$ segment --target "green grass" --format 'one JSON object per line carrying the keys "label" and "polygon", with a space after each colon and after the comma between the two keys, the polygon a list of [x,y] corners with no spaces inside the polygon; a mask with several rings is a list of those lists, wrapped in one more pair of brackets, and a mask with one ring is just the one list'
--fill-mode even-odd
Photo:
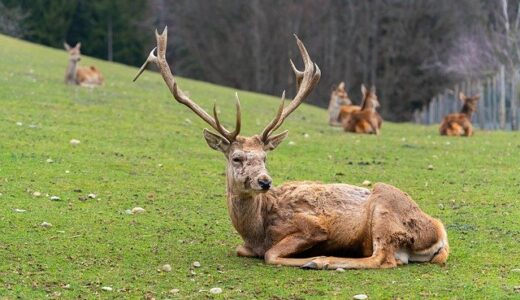
{"label": "green grass", "polygon": [[[0,36],[0,238],[0,298],[13,299],[64,298],[141,298],[152,295],[158,298],[209,298],[209,288],[221,287],[224,292],[215,298],[271,298],[275,299],[326,298],[350,299],[354,294],[365,293],[372,299],[410,299],[425,298],[490,299],[519,298],[520,273],[511,270],[520,268],[520,135],[516,133],[477,131],[473,139],[439,137],[435,127],[385,123],[381,137],[346,134],[327,125],[326,110],[304,105],[289,118],[283,126],[291,131],[288,140],[269,156],[269,169],[277,185],[287,180],[314,180],[360,184],[365,180],[392,184],[409,193],[428,214],[442,219],[449,232],[451,255],[446,266],[415,264],[388,270],[356,270],[343,273],[268,266],[258,259],[238,258],[232,253],[241,240],[229,221],[225,201],[224,157],[207,146],[201,134],[205,125],[183,106],[174,101],[158,74],[146,72],[137,83],[130,82],[137,69],[83,57],[82,65],[96,64],[106,77],[106,86],[92,90],[63,84],[67,53]],[[241,91],[245,135],[258,133],[274,114],[278,103],[277,98]],[[234,121],[234,90],[205,83],[179,78],[180,85],[209,110],[214,100],[218,102],[225,120]],[[136,206],[146,208],[146,214],[128,215],[124,211]],[[157,271],[165,263],[171,264],[174,271],[167,273]],[[202,267],[190,272],[193,261],[201,261]],[[97,199],[77,200],[90,193],[96,193]],[[44,221],[52,223],[54,227],[46,229],[39,226]],[[82,142],[77,148],[69,144],[72,138]],[[47,195],[58,195],[62,201],[51,201]],[[112,293],[100,289],[104,286],[114,287]],[[175,295],[168,294],[174,287],[181,291]],[[33,197],[33,191],[41,191],[42,197]],[[25,209],[26,213],[17,213],[13,209]]]}

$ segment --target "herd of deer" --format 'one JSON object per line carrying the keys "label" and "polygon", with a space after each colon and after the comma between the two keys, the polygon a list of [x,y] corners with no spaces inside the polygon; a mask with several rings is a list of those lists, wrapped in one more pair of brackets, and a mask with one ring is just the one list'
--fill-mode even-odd
{"label": "herd of deer", "polygon": [[[352,102],[345,89],[345,83],[341,82],[337,87],[334,87],[330,98],[328,110],[329,114],[329,125],[334,126],[342,126],[345,131],[349,132],[369,134],[379,134],[382,123],[382,119],[380,115],[376,110],[379,105],[378,99],[375,93],[375,89],[373,86],[369,92],[363,84],[361,88],[362,92],[362,97],[361,106],[352,105]],[[444,117],[439,129],[440,135],[455,136],[473,136],[473,131],[471,120],[472,115],[476,110],[476,104],[481,95],[475,95],[470,97],[466,96],[461,92],[458,97],[462,103],[462,107],[460,113],[453,113]]]}
{"label": "herd of deer", "polygon": [[[310,181],[289,182],[277,187],[272,187],[272,180],[266,168],[267,153],[275,149],[287,136],[287,131],[275,134],[289,115],[295,111],[319,82],[322,72],[311,59],[303,43],[295,36],[304,64],[303,72],[290,61],[297,83],[297,94],[285,107],[285,91],[275,116],[259,135],[241,136],[241,115],[239,98],[236,94],[236,125],[233,131],[226,129],[220,121],[215,106],[212,116],[180,89],[166,59],[167,33],[166,27],[162,34],[156,33],[157,47],[153,49],[135,77],[134,82],[150,63],[157,64],[163,79],[176,101],[186,106],[209,125],[215,132],[204,129],[203,134],[209,147],[223,153],[226,159],[227,197],[228,212],[233,225],[244,241],[236,250],[238,256],[263,258],[267,264],[291,266],[315,269],[339,269],[389,268],[412,262],[429,262],[443,265],[450,254],[446,230],[441,222],[423,212],[409,195],[390,185],[378,183],[371,190],[347,184],[324,184]],[[333,126],[342,126],[346,132],[380,134],[382,119],[376,109],[380,106],[373,86],[369,91],[363,84],[361,106],[353,105],[342,82],[333,90],[329,107],[329,123]],[[479,96],[467,97],[462,93],[458,96],[463,103],[461,113],[446,115],[439,130],[442,135],[471,136],[473,132],[470,120]],[[102,85],[103,76],[95,67],[81,68],[77,66],[80,56],[80,43],[74,47],[64,44],[70,56],[65,78],[65,83],[85,86]]]}

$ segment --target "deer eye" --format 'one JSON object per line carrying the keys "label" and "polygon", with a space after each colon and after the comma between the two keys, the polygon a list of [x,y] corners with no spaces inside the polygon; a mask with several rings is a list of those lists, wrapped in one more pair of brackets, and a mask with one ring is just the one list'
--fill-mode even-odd
{"label": "deer eye", "polygon": [[233,157],[232,160],[233,162],[238,163],[242,162],[243,158],[242,160],[242,157],[236,156],[238,157]]}

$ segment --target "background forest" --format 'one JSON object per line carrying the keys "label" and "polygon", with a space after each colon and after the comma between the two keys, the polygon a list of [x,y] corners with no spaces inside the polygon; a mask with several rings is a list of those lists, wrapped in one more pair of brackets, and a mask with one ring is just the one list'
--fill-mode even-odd
{"label": "background forest", "polygon": [[506,65],[506,73],[518,66],[519,1],[451,0],[356,0],[350,1],[328,0],[253,0],[249,1],[235,0],[136,0],[132,1],[40,0],[0,0],[0,32],[61,49],[64,40],[71,44],[81,41],[83,54],[136,66],[141,64],[154,44],[152,30],[168,24],[170,32],[169,60],[178,75],[242,89],[277,95],[285,89],[295,89],[288,59],[297,56],[292,34],[296,32],[303,41],[322,70],[322,81],[308,102],[321,106],[327,106],[331,87],[340,81],[345,80],[353,101],[358,103],[361,83],[376,86],[382,107],[381,111],[385,119],[397,121],[410,120],[414,110],[420,108],[438,93],[460,81],[485,77],[496,72],[499,65]]}

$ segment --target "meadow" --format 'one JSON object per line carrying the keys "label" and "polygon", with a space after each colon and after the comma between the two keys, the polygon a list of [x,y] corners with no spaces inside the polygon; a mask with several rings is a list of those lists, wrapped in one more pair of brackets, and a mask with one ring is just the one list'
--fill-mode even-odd
{"label": "meadow", "polygon": [[[313,271],[265,265],[261,259],[235,257],[234,249],[242,241],[230,223],[225,202],[224,156],[206,146],[201,130],[207,126],[185,107],[175,102],[159,74],[148,71],[135,83],[131,83],[137,68],[83,57],[79,65],[95,64],[105,76],[106,85],[93,89],[64,85],[63,78],[68,57],[66,52],[20,41],[0,35],[0,209],[0,299],[35,299],[50,298],[113,299],[168,298],[349,299],[362,292],[372,299],[520,299],[520,134],[516,132],[489,132],[477,130],[473,138],[451,138],[439,136],[437,126],[385,123],[380,136],[346,134],[341,129],[328,127],[326,110],[303,104],[282,126],[289,131],[289,138],[268,157],[268,167],[276,185],[289,180],[313,180],[361,185],[364,180],[389,183],[409,193],[425,212],[442,220],[447,227],[451,251],[447,265],[415,264],[384,270]],[[208,110],[217,102],[227,125],[234,122],[234,89],[181,78],[178,84]],[[243,135],[258,134],[276,111],[278,98],[239,90],[242,105]],[[142,207],[147,211],[140,214],[127,214],[134,207]],[[222,294],[214,295],[208,291],[216,286],[222,289]],[[163,264],[171,264],[171,273],[160,270]],[[69,143],[73,138],[81,141],[76,147]],[[51,223],[52,227],[41,227],[42,222]],[[201,267],[192,266],[197,260]]]}

